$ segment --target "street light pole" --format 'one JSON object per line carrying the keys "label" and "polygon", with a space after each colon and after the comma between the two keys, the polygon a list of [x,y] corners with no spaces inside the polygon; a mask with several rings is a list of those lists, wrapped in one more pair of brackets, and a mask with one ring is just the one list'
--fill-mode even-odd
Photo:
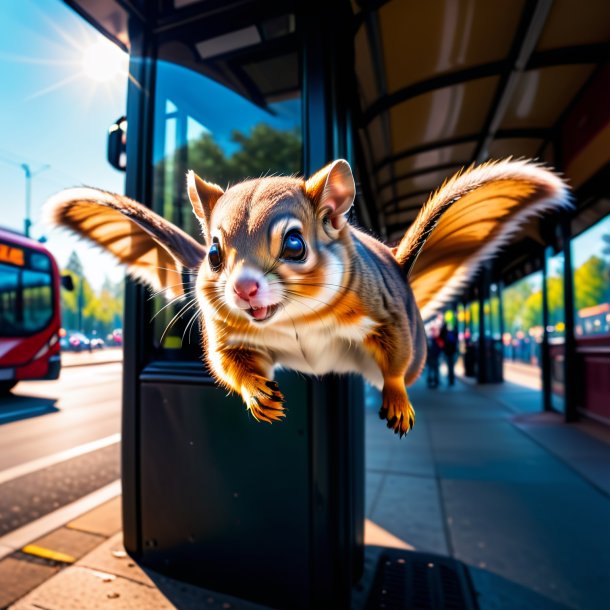
{"label": "street light pole", "polygon": [[26,237],[30,237],[30,230],[32,222],[31,219],[31,181],[33,177],[50,168],[50,165],[46,164],[33,173],[28,163],[22,163],[20,167],[24,170],[26,179],[25,192],[26,197],[25,208],[24,233]]}

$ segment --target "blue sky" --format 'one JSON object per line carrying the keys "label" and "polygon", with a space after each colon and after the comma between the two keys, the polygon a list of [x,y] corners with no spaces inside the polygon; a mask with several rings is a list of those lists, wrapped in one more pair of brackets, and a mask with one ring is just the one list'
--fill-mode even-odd
{"label": "blue sky", "polygon": [[112,168],[106,161],[106,135],[109,125],[125,112],[126,92],[126,76],[119,74],[104,82],[94,79],[93,67],[83,62],[94,43],[109,45],[111,54],[117,49],[60,0],[2,0],[0,7],[0,81],[2,85],[0,100],[0,178],[3,196],[0,200],[0,225],[22,230],[25,211],[25,174],[20,164],[27,163],[34,172],[48,163],[50,167],[32,179],[32,236],[37,239],[44,234],[48,239],[47,245],[62,266],[75,248],[83,261],[88,278],[95,287],[101,285],[105,274],[117,279],[123,274],[109,256],[102,256],[63,232],[50,231],[40,223],[40,208],[48,197],[63,188],[85,184],[117,192],[124,191],[124,174]]}

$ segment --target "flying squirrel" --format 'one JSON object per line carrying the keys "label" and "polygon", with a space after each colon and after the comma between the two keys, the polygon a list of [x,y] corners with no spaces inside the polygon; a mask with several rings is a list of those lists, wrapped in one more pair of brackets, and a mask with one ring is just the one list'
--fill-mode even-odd
{"label": "flying squirrel", "polygon": [[201,317],[204,351],[209,369],[220,385],[240,394],[251,414],[259,421],[272,422],[285,416],[283,395],[273,377],[276,366],[313,374],[357,372],[382,391],[381,417],[401,437],[414,425],[415,414],[405,389],[419,377],[426,359],[427,345],[423,321],[454,299],[483,264],[534,218],[542,214],[571,207],[569,189],[553,171],[527,160],[492,161],[458,172],[429,197],[397,246],[391,248],[346,221],[355,197],[355,184],[349,163],[339,158],[306,180],[292,177],[267,177],[241,182],[225,190],[188,171],[187,190],[193,211],[200,222],[204,245],[140,203],[123,196],[88,187],[68,189],[52,197],[46,204],[47,218],[55,225],[62,225],[115,255],[131,276],[174,297],[185,296],[184,273],[196,275],[194,290]]}

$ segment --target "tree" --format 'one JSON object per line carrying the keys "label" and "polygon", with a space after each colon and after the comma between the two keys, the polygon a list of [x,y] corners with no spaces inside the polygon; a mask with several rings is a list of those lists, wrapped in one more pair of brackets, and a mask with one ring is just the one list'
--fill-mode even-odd
{"label": "tree", "polygon": [[75,287],[74,291],[61,290],[62,325],[65,329],[76,330],[91,334],[96,333],[101,336],[110,332],[115,328],[122,326],[123,296],[123,281],[114,283],[106,277],[98,295],[83,274],[82,264],[76,252],[72,252],[63,274],[71,275]]}
{"label": "tree", "polygon": [[279,131],[264,123],[260,123],[252,128],[249,136],[236,130],[232,132],[231,140],[241,146],[239,150],[232,155],[229,160],[229,166],[238,181],[247,177],[257,178],[266,174],[271,171],[283,174],[294,174],[301,169],[301,138],[298,130],[288,131]]}
{"label": "tree", "polygon": [[531,293],[527,298],[523,304],[521,314],[521,328],[525,333],[535,326],[539,326],[542,322],[542,290],[540,290]]}
{"label": "tree", "polygon": [[527,327],[523,323],[524,306],[529,297],[536,292],[535,290],[534,283],[526,279],[524,279],[504,289],[502,296],[503,301],[504,326],[506,331],[512,334]]}
{"label": "tree", "polygon": [[[196,142],[188,144],[188,166],[206,180],[219,184],[223,189],[246,178],[257,178],[270,172],[288,175],[298,173],[301,168],[301,150],[302,146],[300,134],[297,129],[284,131],[275,129],[263,122],[254,126],[248,134],[235,129],[231,134],[230,141],[239,146],[232,155],[228,156],[210,133],[205,133]],[[176,151],[173,156],[177,158],[185,157],[182,151]]]}
{"label": "tree", "polygon": [[574,271],[574,277],[575,307],[578,310],[605,302],[608,296],[608,291],[610,283],[610,266],[602,259],[596,256],[592,256]]}

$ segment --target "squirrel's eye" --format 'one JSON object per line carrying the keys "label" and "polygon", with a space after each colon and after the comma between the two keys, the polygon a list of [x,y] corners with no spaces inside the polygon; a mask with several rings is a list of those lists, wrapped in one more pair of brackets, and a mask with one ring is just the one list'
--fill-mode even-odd
{"label": "squirrel's eye", "polygon": [[208,257],[209,263],[211,270],[215,272],[219,271],[222,265],[222,260],[220,248],[218,243],[212,243],[208,251]]}
{"label": "squirrel's eye", "polygon": [[293,261],[302,261],[305,259],[306,247],[304,239],[298,231],[293,230],[288,232],[284,239],[283,247],[281,255],[282,259]]}

